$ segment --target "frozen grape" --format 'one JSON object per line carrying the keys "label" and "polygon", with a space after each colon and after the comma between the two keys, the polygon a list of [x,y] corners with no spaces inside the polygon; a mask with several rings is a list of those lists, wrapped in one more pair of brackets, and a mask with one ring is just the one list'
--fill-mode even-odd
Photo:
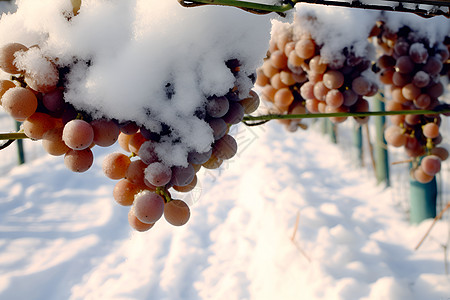
{"label": "frozen grape", "polygon": [[164,210],[164,218],[171,224],[175,226],[181,226],[187,223],[190,217],[190,211],[189,207],[184,201],[176,199],[173,199],[165,205]]}
{"label": "frozen grape", "polygon": [[153,227],[154,225],[154,223],[147,224],[142,222],[135,216],[134,211],[133,209],[130,209],[128,215],[128,221],[131,227],[135,230],[139,232],[143,232],[147,231]]}
{"label": "frozen grape", "polygon": [[423,133],[426,138],[431,138],[431,139],[435,138],[439,136],[439,127],[437,124],[433,123],[428,123],[424,125],[423,125],[422,129]]}
{"label": "frozen grape", "polygon": [[163,186],[169,183],[172,177],[172,172],[171,168],[168,167],[162,163],[158,162],[154,162],[150,164],[149,164],[145,170],[145,179],[151,184],[156,187]]}
{"label": "frozen grape", "polygon": [[2,106],[6,112],[10,114],[15,120],[19,121],[23,121],[30,116],[36,111],[38,104],[35,94],[28,89],[20,87],[14,87],[9,89],[3,94],[2,99]]}
{"label": "frozen grape", "polygon": [[422,159],[421,164],[421,165],[423,172],[431,176],[433,176],[438,173],[441,169],[441,160],[438,156],[434,155],[427,155]]}
{"label": "frozen grape", "polygon": [[315,42],[309,39],[301,39],[296,43],[295,47],[295,51],[298,56],[303,59],[308,59],[312,57],[315,53]]}
{"label": "frozen grape", "polygon": [[206,111],[211,117],[218,118],[222,117],[228,112],[229,108],[229,102],[227,98],[223,96],[221,97],[214,97],[208,100],[206,106]]}
{"label": "frozen grape", "polygon": [[137,219],[143,223],[152,224],[159,220],[162,216],[164,212],[164,199],[159,195],[153,192],[149,191],[142,191],[136,195],[134,200],[132,209]]}
{"label": "frozen grape", "polygon": [[63,133],[63,140],[69,148],[76,150],[82,150],[88,148],[92,144],[94,137],[94,131],[91,125],[87,122],[83,120],[79,119],[74,120],[70,121],[64,126]]}
{"label": "frozen grape", "polygon": [[90,123],[93,129],[94,133],[93,142],[97,145],[103,147],[107,147],[113,145],[117,141],[120,131],[118,125],[114,121],[110,120],[102,119],[97,119],[99,120],[94,120]]}
{"label": "frozen grape", "polygon": [[87,148],[88,149],[79,150],[75,150],[71,149],[66,153],[64,158],[64,162],[67,168],[72,171],[75,172],[81,173],[87,171],[92,166],[94,158],[91,149]]}
{"label": "frozen grape", "polygon": [[40,140],[46,132],[55,127],[57,121],[51,117],[47,114],[36,112],[24,121],[22,125],[22,129],[23,129],[25,134],[29,137],[36,140]]}
{"label": "frozen grape", "polygon": [[141,187],[133,183],[126,179],[120,179],[115,185],[113,191],[113,196],[115,201],[119,204],[123,206],[130,206],[133,204],[136,193],[137,194],[142,190]]}
{"label": "frozen grape", "polygon": [[4,71],[8,73],[13,74],[22,73],[17,68],[14,62],[15,58],[15,54],[20,51],[27,51],[28,49],[26,46],[19,43],[9,43],[0,48],[0,68]]}
{"label": "frozen grape", "polygon": [[233,157],[236,154],[237,150],[237,143],[235,139],[230,135],[227,134],[213,144],[213,149],[212,154],[216,157],[220,159],[229,159]]}
{"label": "frozen grape", "polygon": [[403,132],[403,129],[399,127],[394,125],[387,128],[386,129],[384,135],[385,133],[385,138],[388,144],[394,147],[401,147],[405,145],[407,137]]}
{"label": "frozen grape", "polygon": [[124,178],[127,170],[131,162],[129,157],[121,153],[112,153],[107,155],[103,161],[102,166],[103,171],[106,176],[111,179],[120,179]]}
{"label": "frozen grape", "polygon": [[172,177],[170,182],[172,185],[183,186],[184,186],[190,183],[193,179],[195,175],[195,171],[192,165],[190,164],[189,163],[187,167],[177,166],[172,167]]}
{"label": "frozen grape", "polygon": [[68,152],[70,149],[64,142],[62,139],[63,127],[58,127],[51,129],[43,134],[42,139],[42,145],[45,151],[51,155],[58,156],[62,155]]}
{"label": "frozen grape", "polygon": [[324,74],[323,78],[323,82],[325,86],[329,89],[337,89],[341,87],[344,83],[344,75],[340,72],[336,70],[329,70]]}

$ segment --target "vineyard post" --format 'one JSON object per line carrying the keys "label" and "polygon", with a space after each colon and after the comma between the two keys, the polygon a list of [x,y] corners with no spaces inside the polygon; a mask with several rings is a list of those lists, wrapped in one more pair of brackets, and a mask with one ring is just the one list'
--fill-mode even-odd
{"label": "vineyard post", "polygon": [[355,126],[353,132],[353,141],[355,149],[359,167],[363,167],[364,165],[363,159],[363,155],[362,128],[360,124],[356,122],[355,121]]}
{"label": "vineyard post", "polygon": [[[376,132],[375,153],[376,175],[378,183],[384,182],[386,184],[386,188],[390,186],[389,161],[388,156],[387,143],[385,139],[384,134],[386,118],[385,116],[375,116],[374,119],[375,128]],[[372,103],[375,110],[380,111],[385,111],[384,97],[383,93],[379,92],[373,99]]]}
{"label": "vineyard post", "polygon": [[[25,158],[23,145],[23,141],[22,139],[18,139],[17,141],[18,157],[18,164],[24,164],[25,162]],[[15,123],[16,127],[16,131],[19,131],[20,129],[20,122],[16,121]]]}
{"label": "vineyard post", "polygon": [[436,217],[437,186],[436,177],[434,177],[432,181],[424,184],[417,181],[411,178],[410,181],[410,222],[413,224],[417,224],[427,219]]}

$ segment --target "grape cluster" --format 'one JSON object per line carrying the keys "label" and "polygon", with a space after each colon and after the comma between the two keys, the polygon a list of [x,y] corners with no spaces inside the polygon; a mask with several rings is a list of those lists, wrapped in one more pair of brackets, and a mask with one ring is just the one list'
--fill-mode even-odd
{"label": "grape cluster", "polygon": [[[18,43],[10,43],[0,48],[0,68],[11,75],[11,80],[0,80],[0,105],[16,120],[22,122],[22,130],[30,139],[42,141],[43,148],[50,154],[56,156],[64,156],[64,162],[68,169],[75,172],[85,172],[93,165],[94,155],[91,149],[95,146],[108,147],[117,142],[129,154],[113,153],[107,155],[103,162],[103,172],[109,179],[118,180],[113,191],[114,200],[121,205],[131,207],[128,217],[130,225],[138,231],[145,231],[151,228],[163,215],[169,223],[178,226],[185,224],[190,218],[190,210],[186,202],[171,197],[172,189],[178,192],[187,193],[195,188],[197,181],[196,173],[203,167],[209,169],[218,168],[224,161],[233,157],[237,151],[237,142],[229,133],[229,127],[242,121],[244,114],[254,112],[259,104],[259,97],[255,92],[249,91],[248,95],[241,96],[236,86],[224,95],[214,95],[205,97],[204,106],[197,108],[196,116],[208,124],[214,141],[209,148],[202,152],[192,151],[188,153],[187,166],[171,165],[162,160],[156,149],[173,130],[169,125],[161,123],[158,130],[152,130],[132,120],[118,120],[105,117],[94,117],[88,112],[77,109],[64,98],[64,75],[67,71],[66,67],[58,67],[55,61],[43,55],[38,46],[28,47]],[[224,63],[235,76],[238,84],[240,62],[236,59],[230,59]],[[30,71],[27,65],[28,60],[16,60],[25,55],[31,58],[32,63],[40,63],[40,73]],[[169,83],[166,91],[170,93]]]}
{"label": "grape cluster", "polygon": [[[444,92],[444,87],[441,76],[446,74],[443,65],[449,62],[449,47],[442,41],[437,41],[432,45],[428,38],[420,35],[412,28],[405,26],[394,32],[381,23],[380,30],[377,40],[383,53],[377,60],[376,66],[379,70],[379,78],[382,83],[390,87],[391,100],[387,102],[386,109],[390,111],[413,110],[431,110],[442,104],[438,99]],[[430,182],[436,173],[440,171],[441,161],[448,158],[448,152],[445,148],[438,146],[443,139],[439,132],[441,117],[438,113],[428,115],[396,115],[390,117],[391,125],[384,131],[387,143],[395,147],[404,147],[408,156],[414,159],[412,171],[412,177],[422,183]]]}
{"label": "grape cluster", "polygon": [[[266,60],[258,71],[256,84],[262,87],[262,95],[265,100],[272,103],[280,113],[293,114],[302,114],[306,112],[316,113],[361,112],[368,111],[369,106],[365,96],[372,96],[377,93],[378,87],[375,81],[367,74],[372,74],[370,69],[371,63],[369,59],[357,55],[352,51],[350,46],[340,49],[333,59],[324,56],[320,51],[324,46],[316,42],[313,35],[303,29],[301,34],[295,34],[296,21],[292,24],[284,24],[273,31]],[[332,117],[331,119],[335,124],[345,121],[347,117]],[[368,117],[363,118],[355,118],[360,124],[368,121]],[[286,120],[288,126],[294,120]]]}

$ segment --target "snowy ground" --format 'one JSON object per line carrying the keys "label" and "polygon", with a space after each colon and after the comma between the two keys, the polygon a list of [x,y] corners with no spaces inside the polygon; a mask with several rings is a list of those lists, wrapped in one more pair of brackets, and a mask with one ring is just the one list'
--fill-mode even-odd
{"label": "snowy ground", "polygon": [[[445,274],[444,251],[441,245],[446,245],[449,229],[448,222],[439,222],[418,252],[414,248],[432,221],[426,221],[417,227],[409,225],[403,210],[393,204],[391,190],[376,185],[370,174],[351,165],[348,156],[313,129],[290,134],[274,121],[262,127],[249,129],[242,127],[234,133],[241,145],[239,155],[221,170],[201,173],[200,186],[191,200],[192,214],[190,222],[185,227],[175,228],[161,221],[147,233],[131,232],[127,222],[127,209],[116,205],[111,196],[114,183],[103,175],[100,168],[103,155],[113,150],[97,148],[95,166],[85,174],[75,174],[65,169],[61,158],[47,156],[16,168],[0,179],[0,299],[193,299],[268,299],[391,299],[448,299],[450,295],[450,278]],[[292,243],[297,213],[300,221]]]}

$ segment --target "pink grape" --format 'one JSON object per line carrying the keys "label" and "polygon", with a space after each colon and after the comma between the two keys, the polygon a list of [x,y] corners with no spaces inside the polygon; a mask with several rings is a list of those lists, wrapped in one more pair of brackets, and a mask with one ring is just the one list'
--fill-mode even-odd
{"label": "pink grape", "polygon": [[116,123],[111,120],[102,119],[93,120],[90,124],[94,132],[93,142],[97,145],[103,147],[107,147],[113,145],[117,141],[120,131],[119,127]]}
{"label": "pink grape", "polygon": [[154,226],[154,223],[148,224],[141,222],[135,215],[133,209],[130,209],[129,213],[128,214],[128,221],[131,227],[137,231],[142,232],[148,231],[150,229]]}
{"label": "pink grape", "polygon": [[64,162],[67,168],[72,171],[81,173],[86,171],[92,166],[94,158],[91,149],[87,148],[88,149],[78,150],[70,150],[66,153],[64,158]]}
{"label": "pink grape", "polygon": [[111,179],[120,179],[124,178],[129,166],[132,162],[128,156],[118,152],[115,153],[112,153],[107,155],[103,161],[102,166],[103,171],[106,176]]}
{"label": "pink grape", "polygon": [[30,116],[36,111],[38,104],[37,98],[33,92],[28,89],[21,87],[14,87],[9,89],[3,94],[2,99],[2,106],[6,112],[10,114],[15,120],[19,121],[23,121]]}
{"label": "pink grape", "polygon": [[431,176],[433,176],[439,172],[441,168],[441,160],[438,156],[434,155],[428,155],[423,158],[421,162],[421,165],[423,172]]}
{"label": "pink grape", "polygon": [[164,210],[164,216],[167,221],[171,224],[175,226],[181,226],[187,223],[190,217],[190,211],[189,207],[186,203],[181,200],[175,199],[173,199],[165,205]]}
{"label": "pink grape", "polygon": [[428,123],[424,125],[423,125],[422,129],[423,133],[426,138],[431,138],[431,139],[435,138],[439,136],[439,125],[438,125],[434,123]]}
{"label": "pink grape", "polygon": [[64,126],[63,133],[63,140],[69,148],[76,150],[82,150],[88,148],[92,144],[94,137],[94,132],[92,126],[87,122],[83,120],[79,119],[74,120],[70,121]]}
{"label": "pink grape", "polygon": [[145,176],[145,179],[151,184],[156,187],[163,186],[169,183],[172,177],[172,169],[160,162],[154,162],[150,164],[149,164],[145,170],[144,172]]}
{"label": "pink grape", "polygon": [[149,191],[145,191],[138,193],[135,197],[132,208],[134,213],[138,220],[144,223],[148,224],[152,224],[159,220],[162,216],[164,212],[164,199],[159,195],[153,192]]}
{"label": "pink grape", "polygon": [[0,68],[4,71],[8,73],[13,74],[22,73],[17,68],[14,63],[15,57],[14,53],[21,51],[27,51],[28,49],[27,47],[19,43],[9,43],[0,48]]}

